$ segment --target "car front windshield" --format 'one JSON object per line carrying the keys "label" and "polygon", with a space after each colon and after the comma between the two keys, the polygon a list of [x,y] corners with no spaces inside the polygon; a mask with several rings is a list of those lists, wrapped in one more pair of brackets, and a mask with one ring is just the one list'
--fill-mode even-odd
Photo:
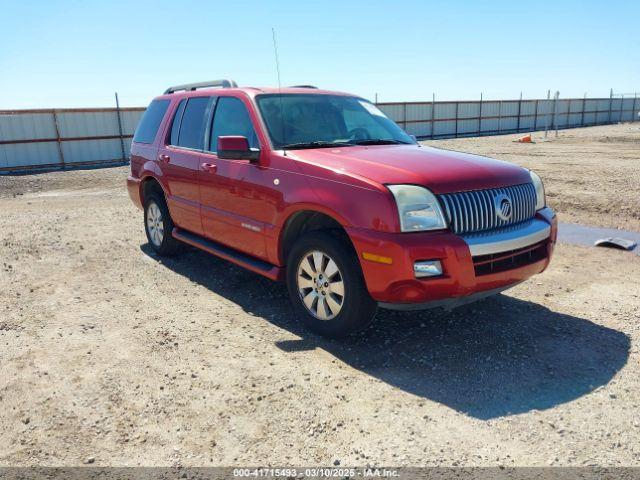
{"label": "car front windshield", "polygon": [[370,102],[356,97],[319,94],[262,94],[257,97],[257,103],[275,149],[318,148],[336,146],[365,145],[414,144],[414,140]]}

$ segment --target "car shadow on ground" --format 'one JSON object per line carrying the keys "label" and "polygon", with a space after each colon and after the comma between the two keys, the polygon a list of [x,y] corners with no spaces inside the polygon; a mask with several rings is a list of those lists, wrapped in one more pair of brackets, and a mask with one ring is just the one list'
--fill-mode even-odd
{"label": "car shadow on ground", "polygon": [[256,322],[267,321],[296,335],[301,339],[276,342],[276,346],[285,351],[323,349],[354,368],[412,394],[440,403],[475,418],[487,420],[493,418],[549,408],[578,398],[607,383],[627,362],[631,340],[622,332],[601,326],[585,319],[556,312],[538,304],[500,295],[447,313],[440,310],[405,313],[379,310],[374,325],[358,335],[342,340],[327,340],[306,331],[295,321],[284,284],[273,282],[220,259],[194,249],[172,258],[158,258],[147,244],[140,247],[145,254],[177,273],[232,301],[256,317]]}

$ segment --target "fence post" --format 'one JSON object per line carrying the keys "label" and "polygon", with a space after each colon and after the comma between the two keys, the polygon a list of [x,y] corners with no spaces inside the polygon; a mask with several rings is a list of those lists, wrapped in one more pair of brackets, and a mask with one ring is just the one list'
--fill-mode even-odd
{"label": "fence post", "polygon": [[60,160],[61,168],[65,168],[65,163],[60,134],[59,124],[56,110],[54,108],[52,111],[54,123],[55,128],[56,138]]}
{"label": "fence post", "polygon": [[455,118],[455,138],[459,137],[458,136],[458,125],[459,107],[459,101],[456,101]]}
{"label": "fence post", "polygon": [[559,91],[556,91],[554,98],[554,104],[553,121],[552,123],[555,129],[555,137],[558,137],[558,124],[557,115],[559,96]]}
{"label": "fence post", "polygon": [[123,134],[121,117],[120,110],[119,100],[117,92],[115,92],[116,109],[118,125],[120,141],[121,147],[122,161],[126,163],[126,157],[124,141]]}
{"label": "fence post", "polygon": [[623,116],[624,98],[625,94],[622,94],[621,97],[620,108],[619,123],[623,122],[622,121]]}
{"label": "fence post", "polygon": [[613,93],[613,89],[610,89],[610,95],[609,99],[610,99],[609,103],[608,118],[608,122],[606,123],[611,123],[612,105]]}
{"label": "fence post", "polygon": [[521,91],[518,105],[518,110],[517,125],[517,129],[516,130],[518,134],[520,132],[521,116],[522,96],[522,91]]}
{"label": "fence post", "polygon": [[534,122],[534,126],[533,130],[537,132],[538,117],[539,103],[539,99],[536,99],[535,102]]}
{"label": "fence post", "polygon": [[548,89],[546,106],[545,119],[545,138],[546,140],[548,133],[549,115],[548,106],[549,108],[550,93],[550,89]]}
{"label": "fence post", "polygon": [[483,97],[483,93],[481,92],[479,107],[478,127],[478,136],[481,136],[481,129],[482,115]]}
{"label": "fence post", "polygon": [[585,92],[583,99],[582,105],[581,120],[581,126],[584,126],[584,116],[586,107],[586,103],[587,93]]}
{"label": "fence post", "polygon": [[636,121],[636,115],[637,117],[636,111],[636,107],[637,93],[638,92],[634,93],[634,100],[632,110],[632,117],[631,121],[634,122]]}
{"label": "fence post", "polygon": [[431,139],[434,139],[435,131],[435,93],[432,93],[432,105],[431,126]]}

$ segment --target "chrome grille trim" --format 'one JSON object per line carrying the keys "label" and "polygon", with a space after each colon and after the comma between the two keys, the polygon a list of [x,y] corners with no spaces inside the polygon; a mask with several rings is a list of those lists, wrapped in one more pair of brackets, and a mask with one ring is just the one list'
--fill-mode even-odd
{"label": "chrome grille trim", "polygon": [[[442,194],[439,197],[444,207],[445,213],[451,228],[456,234],[462,234],[492,230],[526,221],[534,217],[535,213],[536,199],[535,188],[532,183],[518,185],[501,188]],[[497,217],[494,201],[495,197],[500,194],[506,195],[511,199],[513,212],[509,220],[505,221]]]}

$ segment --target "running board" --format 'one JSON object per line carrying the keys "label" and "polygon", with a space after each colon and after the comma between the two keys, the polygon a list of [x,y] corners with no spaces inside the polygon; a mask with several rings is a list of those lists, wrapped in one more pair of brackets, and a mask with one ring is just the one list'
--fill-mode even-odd
{"label": "running board", "polygon": [[284,277],[284,269],[243,253],[236,250],[193,233],[177,228],[173,228],[172,236],[178,240],[183,242],[238,265],[249,270],[264,276],[272,280],[282,280]]}

